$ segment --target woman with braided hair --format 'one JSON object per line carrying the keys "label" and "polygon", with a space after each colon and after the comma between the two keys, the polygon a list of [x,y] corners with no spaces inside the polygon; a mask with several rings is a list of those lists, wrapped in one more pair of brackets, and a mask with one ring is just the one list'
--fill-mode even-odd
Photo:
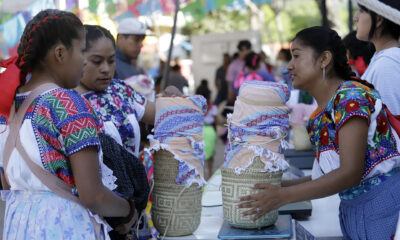
{"label": "woman with braided hair", "polygon": [[257,219],[265,213],[288,203],[320,198],[339,193],[341,200],[339,211],[340,226],[345,239],[390,239],[395,233],[400,207],[400,141],[399,136],[389,122],[378,92],[374,90],[372,85],[356,78],[347,62],[346,51],[341,39],[335,31],[325,27],[311,27],[298,32],[291,45],[292,58],[288,66],[294,87],[308,92],[317,100],[318,107],[311,116],[307,126],[311,141],[316,152],[316,157],[311,176],[289,181],[282,181],[282,187],[265,184],[255,184],[254,189],[260,189],[259,193],[241,198],[240,208],[249,208],[242,214],[247,215],[254,215],[253,220]]}
{"label": "woman with braided hair", "polygon": [[[106,225],[99,216],[119,217],[120,223],[117,230],[125,234],[133,224],[137,215],[133,201],[119,197],[111,191],[115,187],[113,174],[100,160],[101,151],[98,136],[99,122],[89,102],[73,90],[67,90],[77,86],[82,75],[83,67],[85,63],[83,53],[85,46],[85,33],[81,21],[72,13],[50,9],[39,12],[27,25],[21,38],[17,56],[0,64],[7,69],[0,76],[1,87],[0,98],[1,105],[0,110],[0,165],[4,168],[2,176],[3,189],[11,189],[6,197],[6,210],[4,222],[3,239],[109,239]],[[17,120],[21,115],[22,125],[15,121],[13,110],[17,111]],[[64,195],[57,191],[57,185],[65,187]],[[51,179],[59,182],[53,185],[42,179]],[[37,172],[47,173],[46,178],[42,178]],[[26,74],[30,75],[29,81],[26,81]],[[17,139],[15,149],[13,139]],[[35,99],[31,103],[26,99]]]}

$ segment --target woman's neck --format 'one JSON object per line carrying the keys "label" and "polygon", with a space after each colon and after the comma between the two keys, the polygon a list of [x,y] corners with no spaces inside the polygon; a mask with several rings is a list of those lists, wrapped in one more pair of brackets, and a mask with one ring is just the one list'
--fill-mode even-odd
{"label": "woman's neck", "polygon": [[312,96],[316,99],[318,105],[318,109],[323,110],[335,94],[339,86],[343,83],[343,79],[337,78],[328,78],[323,81],[319,81],[313,89],[309,91]]}
{"label": "woman's neck", "polygon": [[31,91],[35,89],[41,85],[47,83],[54,83],[58,84],[56,78],[51,74],[50,73],[37,70],[35,70],[31,72],[31,76],[28,82],[25,84],[19,87],[18,90],[19,93],[27,92]]}
{"label": "woman's neck", "polygon": [[82,82],[80,82],[76,88],[74,90],[81,94],[87,93],[87,92],[91,91],[91,90],[87,88],[87,87],[82,84]]}
{"label": "woman's neck", "polygon": [[378,52],[379,52],[386,49],[394,47],[399,47],[400,45],[400,44],[397,40],[392,37],[388,35],[383,35],[382,37],[374,39],[371,40],[375,47],[377,53]]}

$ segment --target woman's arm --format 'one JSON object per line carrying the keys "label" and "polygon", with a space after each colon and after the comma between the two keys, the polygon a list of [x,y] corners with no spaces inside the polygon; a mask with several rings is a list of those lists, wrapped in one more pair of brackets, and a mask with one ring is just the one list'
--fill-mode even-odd
{"label": "woman's arm", "polygon": [[125,217],[129,214],[130,208],[128,201],[120,197],[119,197],[103,185],[101,180],[100,173],[97,151],[96,147],[88,147],[69,156],[76,186],[79,194],[79,198],[85,206],[93,212],[101,216],[112,217]]}
{"label": "woman's arm", "polygon": [[257,219],[267,212],[289,203],[319,198],[325,197],[337,193],[360,183],[363,171],[367,144],[368,128],[367,120],[357,117],[353,117],[343,124],[339,131],[340,167],[317,179],[312,181],[307,181],[303,183],[286,187],[278,187],[268,184],[256,184],[255,188],[263,190],[260,193],[240,198],[240,201],[247,201],[238,205],[241,208],[253,208],[243,213],[245,215],[250,215],[255,214],[253,220]]}
{"label": "woman's arm", "polygon": [[155,116],[155,103],[153,102],[148,101],[146,105],[144,114],[142,118],[142,122],[153,125],[154,124]]}
{"label": "woman's arm", "polygon": [[1,178],[2,188],[4,190],[10,190],[10,187],[5,176],[5,171],[3,167],[1,167],[0,170],[1,174]]}
{"label": "woman's arm", "polygon": [[281,186],[283,187],[287,187],[303,183],[313,180],[311,178],[311,176],[306,176],[301,178],[290,180],[288,180],[282,181]]}
{"label": "woman's arm", "polygon": [[[144,122],[153,125],[155,120],[155,104],[154,102],[150,102],[148,101],[146,105],[144,114],[142,120]],[[179,97],[184,95],[174,86],[168,86],[162,93],[163,96],[168,97],[178,96]]]}

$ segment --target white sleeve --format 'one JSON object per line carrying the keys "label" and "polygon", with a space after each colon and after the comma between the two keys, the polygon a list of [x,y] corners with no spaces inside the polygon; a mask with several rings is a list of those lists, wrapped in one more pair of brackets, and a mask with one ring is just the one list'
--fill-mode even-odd
{"label": "white sleeve", "polygon": [[137,121],[139,121],[142,119],[145,112],[146,104],[147,104],[147,100],[144,96],[137,92],[133,90],[133,105],[135,106],[133,106],[136,112]]}
{"label": "white sleeve", "polygon": [[314,160],[312,171],[312,180],[314,180],[324,175],[322,171],[316,158]]}

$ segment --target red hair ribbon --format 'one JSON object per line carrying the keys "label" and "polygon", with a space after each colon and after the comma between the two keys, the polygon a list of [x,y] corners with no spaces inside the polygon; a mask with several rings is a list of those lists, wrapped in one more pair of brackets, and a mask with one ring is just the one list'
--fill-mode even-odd
{"label": "red hair ribbon", "polygon": [[255,69],[256,65],[256,62],[258,58],[258,56],[256,53],[253,57],[252,61],[252,65]]}
{"label": "red hair ribbon", "polygon": [[5,117],[8,119],[10,112],[15,96],[16,91],[20,84],[21,73],[20,68],[16,65],[17,59],[18,61],[18,56],[17,56],[4,60],[0,62],[0,66],[7,69],[4,72],[0,73],[0,115]]}

